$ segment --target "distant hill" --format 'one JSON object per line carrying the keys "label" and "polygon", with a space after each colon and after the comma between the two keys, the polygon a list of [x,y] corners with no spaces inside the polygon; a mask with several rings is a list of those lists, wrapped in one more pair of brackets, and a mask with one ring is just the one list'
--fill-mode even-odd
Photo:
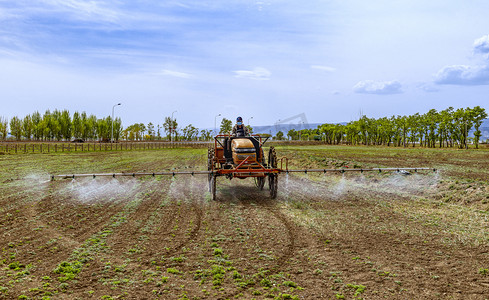
{"label": "distant hill", "polygon": [[305,124],[281,124],[262,126],[252,126],[253,128],[253,133],[272,134],[274,137],[278,131],[282,131],[286,137],[288,131],[293,129],[297,131],[299,130],[306,129],[315,129],[320,125],[324,123],[307,123]]}
{"label": "distant hill", "polygon": [[[481,140],[484,141],[488,140],[489,138],[489,119],[485,119],[481,126],[481,134],[482,132]],[[473,135],[473,131],[471,131],[470,135]]]}

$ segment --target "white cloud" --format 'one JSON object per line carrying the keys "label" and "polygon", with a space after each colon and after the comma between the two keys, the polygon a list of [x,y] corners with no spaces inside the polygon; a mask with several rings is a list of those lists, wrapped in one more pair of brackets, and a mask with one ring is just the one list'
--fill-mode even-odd
{"label": "white cloud", "polygon": [[155,74],[155,75],[159,75],[170,76],[181,78],[191,78],[192,76],[192,75],[187,73],[175,71],[169,70],[162,70],[162,71]]}
{"label": "white cloud", "polygon": [[401,83],[395,80],[394,81],[378,82],[370,80],[365,80],[357,83],[353,88],[355,93],[376,94],[380,95],[397,94],[402,93],[402,87]]}
{"label": "white cloud", "polygon": [[252,70],[237,70],[232,72],[235,73],[235,77],[240,78],[244,78],[256,80],[269,80],[271,76],[271,72],[265,68],[259,67],[257,67]]}
{"label": "white cloud", "polygon": [[336,69],[332,67],[319,65],[312,65],[311,67],[312,69],[316,69],[329,72],[333,72],[337,70]]}
{"label": "white cloud", "polygon": [[474,43],[473,48],[474,46],[474,52],[478,53],[482,53],[485,54],[489,53],[489,35],[487,35],[475,40]]}
{"label": "white cloud", "polygon": [[440,70],[435,76],[435,83],[438,84],[465,85],[489,85],[489,66],[477,66],[455,65],[447,66]]}
{"label": "white cloud", "polygon": [[425,83],[421,83],[417,84],[417,88],[429,93],[432,93],[437,92],[440,90],[431,84],[424,82]]}

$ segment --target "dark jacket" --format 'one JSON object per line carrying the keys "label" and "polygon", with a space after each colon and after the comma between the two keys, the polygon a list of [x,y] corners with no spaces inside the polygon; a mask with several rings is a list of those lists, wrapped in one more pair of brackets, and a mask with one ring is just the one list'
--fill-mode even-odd
{"label": "dark jacket", "polygon": [[233,127],[232,134],[234,136],[249,136],[249,130],[246,126],[242,125],[238,126],[237,124]]}

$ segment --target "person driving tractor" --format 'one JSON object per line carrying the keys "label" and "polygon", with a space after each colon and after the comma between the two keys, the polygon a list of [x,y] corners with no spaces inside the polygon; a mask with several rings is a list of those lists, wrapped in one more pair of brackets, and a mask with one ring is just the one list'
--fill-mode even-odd
{"label": "person driving tractor", "polygon": [[250,136],[249,135],[249,129],[243,124],[242,117],[238,117],[237,120],[236,124],[233,128],[232,131],[232,135],[236,137]]}

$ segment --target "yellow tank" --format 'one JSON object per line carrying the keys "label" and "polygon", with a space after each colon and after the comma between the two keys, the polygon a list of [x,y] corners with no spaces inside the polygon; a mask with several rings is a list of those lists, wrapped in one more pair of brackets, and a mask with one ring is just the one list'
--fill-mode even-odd
{"label": "yellow tank", "polygon": [[253,144],[250,140],[245,138],[241,139],[237,138],[239,139],[233,139],[231,145],[233,160],[235,164],[239,164],[240,163],[248,157],[249,157],[247,161],[249,163],[256,163],[257,159],[256,158],[256,150]]}

